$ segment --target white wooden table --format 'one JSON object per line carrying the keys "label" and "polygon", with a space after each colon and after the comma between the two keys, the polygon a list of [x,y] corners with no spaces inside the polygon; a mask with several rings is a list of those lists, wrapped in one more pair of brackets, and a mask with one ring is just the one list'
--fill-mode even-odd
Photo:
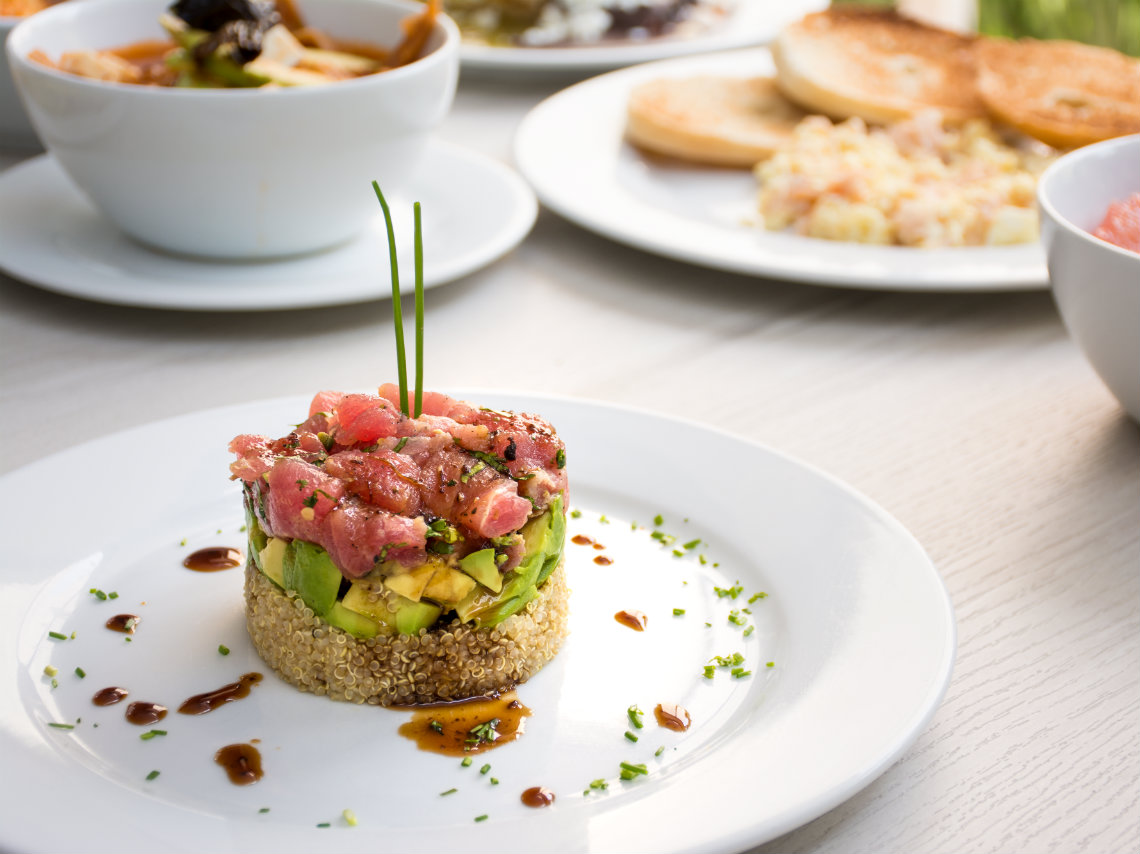
{"label": "white wooden table", "polygon": [[[429,386],[489,386],[558,393],[625,403],[704,421],[795,455],[847,481],[895,514],[925,546],[947,583],[959,618],[959,653],[949,695],[913,748],[877,781],[833,811],[758,850],[765,852],[1116,852],[1140,850],[1140,427],[1126,418],[1066,335],[1048,293],[941,295],[844,290],[764,281],[674,263],[618,246],[543,212],[527,242],[503,261],[454,284],[427,292]],[[197,409],[324,388],[366,388],[395,375],[387,303],[265,314],[180,313],[104,306],[55,295],[0,277],[0,398],[3,404],[2,472],[88,438]],[[465,80],[442,137],[508,161],[513,130],[528,109],[560,86],[553,81]],[[534,318],[544,358],[518,360],[504,376],[461,357],[455,345],[473,316],[490,308],[508,308],[515,318]]]}

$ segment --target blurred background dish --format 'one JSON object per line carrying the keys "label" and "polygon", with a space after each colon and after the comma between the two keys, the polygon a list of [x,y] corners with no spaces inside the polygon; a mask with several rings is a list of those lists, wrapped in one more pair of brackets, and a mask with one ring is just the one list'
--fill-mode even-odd
{"label": "blurred background dish", "polygon": [[[42,147],[15,88],[7,62],[0,60],[0,151],[21,152],[38,152]],[[27,15],[39,10],[39,4],[17,0],[0,0],[0,53],[4,50],[9,34]]]}
{"label": "blurred background dish", "polygon": [[[1094,369],[1132,417],[1140,422],[1140,254],[1094,236],[1092,232],[1102,223],[1110,207],[1140,193],[1140,134],[1087,146],[1062,157],[1045,172],[1037,189],[1042,215],[1042,234],[1055,301],[1068,332],[1085,354]],[[1140,221],[1133,221],[1134,227],[1140,232]]]}
{"label": "blurred background dish", "polygon": [[829,0],[784,0],[777,2],[762,0],[737,0],[718,24],[711,24],[694,33],[683,32],[655,37],[613,39],[591,44],[567,44],[543,46],[526,46],[511,44],[489,44],[469,37],[464,40],[460,52],[464,68],[483,71],[512,71],[520,69],[551,72],[597,72],[655,60],[767,43],[786,25],[804,15],[827,7]]}
{"label": "blurred background dish", "polygon": [[[205,257],[243,259],[279,257],[327,249],[357,236],[374,215],[377,207],[367,183],[376,178],[391,193],[405,187],[421,160],[428,138],[450,109],[458,72],[458,29],[446,16],[438,16],[420,59],[406,66],[360,78],[323,85],[234,90],[139,86],[89,79],[62,72],[28,58],[37,49],[55,62],[67,51],[113,48],[164,35],[157,22],[170,0],[101,0],[58,5],[27,19],[12,32],[7,45],[14,76],[44,145],[105,216],[134,239],[167,251]],[[341,39],[364,33],[377,44],[390,48],[401,41],[403,21],[422,12],[423,5],[405,0],[323,0],[298,6],[310,25]]]}

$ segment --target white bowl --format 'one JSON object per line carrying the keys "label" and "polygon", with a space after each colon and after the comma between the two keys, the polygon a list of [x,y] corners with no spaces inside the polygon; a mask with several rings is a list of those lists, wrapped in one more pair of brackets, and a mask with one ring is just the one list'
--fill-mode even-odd
{"label": "white bowl", "polygon": [[[449,111],[457,82],[459,33],[451,19],[441,16],[428,40],[424,56],[409,65],[370,76],[311,87],[264,89],[181,89],[101,82],[60,72],[26,58],[36,48],[56,60],[64,51],[108,48],[165,35],[156,21],[172,0],[99,0],[58,5],[28,18],[11,32],[7,50],[13,77],[44,145],[102,213],[129,235],[146,244],[177,253],[228,259],[252,259],[299,254],[329,248],[355,237],[379,210],[370,182],[376,178],[387,194],[398,193],[414,175],[429,136]],[[308,24],[336,36],[391,46],[401,39],[400,22],[424,8],[409,0],[302,0],[299,7]]]}
{"label": "white bowl", "polygon": [[1091,233],[1101,222],[1109,205],[1140,191],[1140,134],[1083,147],[1062,157],[1047,169],[1038,183],[1038,200],[1042,215],[1041,228],[1055,301],[1068,331],[1106,385],[1133,418],[1140,421],[1140,255],[1101,240]]}
{"label": "white bowl", "polygon": [[[0,152],[32,152],[43,149],[17,92],[7,64],[0,62]],[[0,16],[0,51],[2,51],[11,32],[24,18]]]}

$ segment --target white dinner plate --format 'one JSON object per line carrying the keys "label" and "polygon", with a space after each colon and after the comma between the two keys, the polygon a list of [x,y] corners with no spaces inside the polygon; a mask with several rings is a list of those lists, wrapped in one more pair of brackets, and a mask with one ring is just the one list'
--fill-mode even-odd
{"label": "white dinner plate", "polygon": [[830,0],[737,0],[737,4],[719,24],[692,35],[665,36],[640,40],[614,40],[595,45],[532,47],[486,45],[467,39],[460,46],[461,63],[465,69],[520,71],[596,72],[655,60],[763,44],[773,39],[784,26],[808,14],[827,7]]}
{"label": "white dinner plate", "polygon": [[[184,310],[248,311],[329,306],[391,297],[387,236],[381,213],[358,239],[324,252],[281,260],[250,262],[207,261],[159,252],[129,239],[101,215],[48,154],[0,172],[0,268],[13,277],[45,289],[99,302]],[[425,288],[445,284],[487,266],[516,246],[532,228],[538,208],[532,192],[511,168],[480,154],[434,140],[412,189],[389,197],[396,233],[403,291],[410,292],[414,285],[412,203],[422,202]],[[362,182],[360,191],[372,193],[367,181]]]}
{"label": "white dinner plate", "polygon": [[[0,751],[2,755],[0,848],[13,851],[422,852],[455,851],[736,852],[788,831],[844,801],[899,759],[927,724],[946,690],[955,650],[954,614],[941,579],[918,543],[893,517],[842,483],[784,455],[700,425],[600,403],[489,392],[462,395],[483,405],[539,412],[555,424],[566,443],[572,494],[568,536],[586,535],[604,548],[566,542],[572,599],[571,636],[557,658],[517,692],[533,713],[523,738],[481,755],[466,769],[457,758],[422,752],[396,732],[407,712],[353,705],[297,692],[261,664],[244,631],[240,570],[207,574],[186,571],[179,563],[193,549],[218,545],[244,547],[239,487],[227,479],[227,441],[240,431],[281,435],[307,411],[307,397],[215,409],[135,428],[58,453],[0,478],[0,513],[9,532],[0,583]],[[153,739],[125,721],[120,706],[95,708],[89,698],[112,684],[172,709]],[[267,673],[248,698],[198,718],[173,712],[180,701],[252,671]],[[248,788],[231,785],[211,759],[217,748],[257,738],[265,778]],[[652,709],[660,702],[678,702],[693,715],[690,731],[680,734],[656,726]],[[536,811],[520,804],[521,792],[538,784],[556,792],[554,807]],[[142,617],[131,643],[102,625],[118,612]],[[635,633],[613,619],[618,610],[647,613],[647,631]],[[738,678],[725,666],[704,677],[710,658],[743,655]],[[648,775],[620,781],[621,762],[645,764]],[[643,729],[632,727],[626,712],[634,704],[647,713]],[[119,594],[101,601],[90,590]],[[663,544],[654,529],[677,539]]]}
{"label": "white dinner plate", "polygon": [[1049,287],[1044,255],[1039,243],[1005,247],[922,249],[835,242],[764,230],[756,223],[756,181],[748,170],[708,168],[647,156],[623,140],[627,100],[634,86],[649,79],[703,75],[750,76],[774,73],[770,54],[764,48],[663,61],[614,72],[577,84],[552,96],[528,113],[515,138],[515,161],[543,204],[579,225],[607,237],[650,252],[704,266],[751,275],[829,285],[898,290],[980,291],[1042,289]]}

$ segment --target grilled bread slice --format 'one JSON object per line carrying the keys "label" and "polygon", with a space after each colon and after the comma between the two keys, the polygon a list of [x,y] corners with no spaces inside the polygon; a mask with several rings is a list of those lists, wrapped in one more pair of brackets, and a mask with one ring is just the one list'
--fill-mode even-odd
{"label": "grilled bread slice", "polygon": [[975,37],[939,29],[902,16],[894,11],[853,7],[833,7],[827,11],[812,14],[784,28],[771,47],[777,70],[777,83],[785,95],[807,109],[841,119],[856,116],[872,123],[887,123],[911,117],[924,110],[938,109],[946,122],[954,124],[987,115],[975,88]]}
{"label": "grilled bread slice", "polygon": [[782,96],[771,78],[694,77],[657,79],[640,85],[631,93],[627,111],[627,138],[635,145],[649,151],[707,165],[749,167],[766,158],[779,146],[791,138],[792,131],[805,113]]}
{"label": "grilled bread slice", "polygon": [[1110,49],[1066,41],[987,39],[977,45],[979,94],[993,116],[1026,134],[1055,147],[1071,148],[1118,136],[1140,132],[1140,61]]}

